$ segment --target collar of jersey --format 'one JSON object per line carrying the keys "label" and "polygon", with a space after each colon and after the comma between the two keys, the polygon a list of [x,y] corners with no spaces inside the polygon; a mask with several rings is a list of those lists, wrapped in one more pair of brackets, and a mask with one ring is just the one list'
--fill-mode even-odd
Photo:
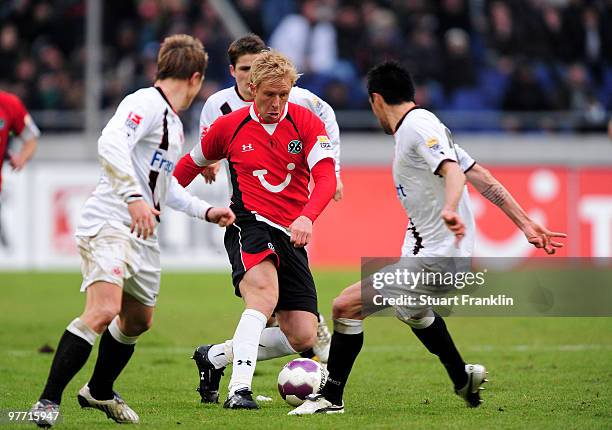
{"label": "collar of jersey", "polygon": [[234,87],[233,87],[239,99],[243,101],[243,102],[252,103],[255,101],[252,99],[246,100],[248,99],[243,98],[239,91],[237,84],[235,84]]}
{"label": "collar of jersey", "polygon": [[276,122],[272,123],[268,123],[264,122],[261,120],[255,103],[252,103],[249,109],[250,115],[252,119],[262,124],[276,124],[281,122],[286,116],[288,111],[288,107],[289,103],[287,102],[285,106],[284,110],[282,114]]}
{"label": "collar of jersey", "polygon": [[174,113],[178,115],[178,114],[171,104],[163,91],[160,87],[156,86],[153,87],[158,91],[158,92],[171,109]]}
{"label": "collar of jersey", "polygon": [[420,107],[421,106],[416,104],[409,109],[408,109],[402,117],[398,122],[395,127],[394,134],[398,131],[401,125],[408,114],[414,110],[419,109],[423,109]]}

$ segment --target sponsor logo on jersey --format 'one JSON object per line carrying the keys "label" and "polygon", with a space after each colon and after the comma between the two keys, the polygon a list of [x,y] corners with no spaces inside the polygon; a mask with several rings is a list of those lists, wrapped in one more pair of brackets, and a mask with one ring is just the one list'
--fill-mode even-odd
{"label": "sponsor logo on jersey", "polygon": [[249,152],[254,150],[253,144],[251,143],[247,143],[249,144],[242,144],[242,152]]}
{"label": "sponsor logo on jersey", "polygon": [[142,116],[138,115],[133,112],[130,112],[125,123],[127,127],[133,129],[131,130],[136,130],[142,119]]}
{"label": "sponsor logo on jersey", "polygon": [[292,154],[297,154],[301,152],[302,150],[302,142],[299,140],[293,140],[289,142],[288,147],[288,152]]}
{"label": "sponsor logo on jersey", "polygon": [[[262,186],[267,190],[273,193],[279,193],[285,189],[289,184],[292,177],[291,173],[287,173],[285,180],[281,183],[277,185],[273,185],[268,182],[264,176],[269,172],[265,168],[260,170],[255,170],[252,174],[258,178]],[[296,166],[294,163],[289,163],[286,168],[290,171],[294,170]]]}
{"label": "sponsor logo on jersey", "polygon": [[166,158],[165,159],[166,151],[164,150],[157,149],[153,154],[150,164],[151,170],[158,171],[165,170],[169,174],[171,174],[175,167],[174,162]]}
{"label": "sponsor logo on jersey", "polygon": [[319,135],[321,136],[317,136],[317,142],[323,150],[331,150],[332,148],[331,142],[330,141],[328,137],[324,135]]}
{"label": "sponsor logo on jersey", "polygon": [[430,148],[434,147],[435,146],[439,144],[438,139],[434,137],[435,138],[431,138],[426,141],[426,145]]}

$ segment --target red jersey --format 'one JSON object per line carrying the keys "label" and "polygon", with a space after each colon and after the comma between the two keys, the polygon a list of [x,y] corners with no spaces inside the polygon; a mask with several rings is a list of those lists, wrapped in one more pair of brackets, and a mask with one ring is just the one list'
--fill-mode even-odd
{"label": "red jersey", "polygon": [[295,219],[304,214],[303,210],[309,199],[309,191],[308,187],[311,169],[321,160],[328,158],[332,161],[331,168],[333,174],[333,152],[331,143],[326,134],[324,123],[309,110],[298,105],[288,102],[278,123],[269,124],[261,123],[254,104],[218,118],[201,138],[200,145],[196,145],[190,154],[197,165],[204,165],[213,160],[219,160],[224,158],[228,160],[232,187],[232,208],[238,217],[248,216],[287,228]]}
{"label": "red jersey", "polygon": [[26,125],[26,118],[29,114],[23,104],[17,96],[6,92],[0,91],[0,188],[1,186],[1,172],[8,145],[9,136],[11,133],[18,136],[23,132]]}

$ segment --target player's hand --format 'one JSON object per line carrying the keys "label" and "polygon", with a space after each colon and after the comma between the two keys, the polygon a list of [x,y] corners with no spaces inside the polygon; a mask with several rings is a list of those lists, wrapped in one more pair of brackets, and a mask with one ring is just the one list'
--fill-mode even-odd
{"label": "player's hand", "polygon": [[533,221],[529,221],[523,229],[522,229],[528,241],[537,248],[543,248],[547,254],[552,255],[556,253],[556,248],[560,248],[564,246],[564,244],[552,239],[557,237],[566,238],[568,234],[557,232],[553,232]]}
{"label": "player's hand", "polygon": [[289,227],[289,230],[291,234],[290,242],[295,246],[293,247],[300,248],[306,246],[310,242],[312,235],[312,221],[307,217],[302,215],[295,220]]}
{"label": "player's hand", "polygon": [[209,184],[213,183],[216,179],[216,176],[219,171],[221,167],[221,163],[222,162],[218,161],[214,163],[203,168],[201,174],[205,180],[206,183]]}
{"label": "player's hand", "polygon": [[226,207],[212,207],[207,214],[207,221],[218,224],[221,227],[226,227],[232,224],[235,220],[235,215],[231,209]]}
{"label": "player's hand", "polygon": [[132,221],[130,226],[130,230],[132,233],[136,230],[137,237],[141,237],[146,240],[150,236],[153,234],[155,226],[155,221],[154,217],[160,214],[158,210],[149,206],[143,199],[128,203],[128,210]]}
{"label": "player's hand", "polygon": [[343,183],[340,178],[341,177],[337,177],[336,181],[337,181],[336,187],[336,191],[333,198],[336,202],[340,201],[343,197]]}
{"label": "player's hand", "polygon": [[11,166],[15,171],[19,171],[25,166],[26,162],[25,158],[22,157],[18,154],[9,154],[9,162]]}
{"label": "player's hand", "polygon": [[451,232],[455,235],[456,239],[455,245],[458,247],[460,242],[465,234],[465,226],[463,222],[459,216],[455,211],[449,210],[442,210],[441,216],[444,222]]}

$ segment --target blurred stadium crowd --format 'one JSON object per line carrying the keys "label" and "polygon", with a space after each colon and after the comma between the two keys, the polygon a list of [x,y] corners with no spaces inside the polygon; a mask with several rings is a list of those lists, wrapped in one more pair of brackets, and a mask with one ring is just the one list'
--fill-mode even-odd
{"label": "blurred stadium crowd", "polygon": [[[417,101],[426,107],[448,111],[574,111],[578,119],[567,126],[569,131],[604,130],[607,110],[612,110],[612,0],[232,0],[233,4],[251,31],[262,35],[269,45],[289,55],[304,74],[299,83],[321,96],[337,109],[363,109],[369,107],[362,79],[369,68],[383,59],[394,58],[409,66],[418,82]],[[3,0],[0,4],[0,87],[19,94],[30,109],[82,109],[84,101],[84,34],[86,6],[84,0]],[[211,59],[202,96],[206,96],[232,83],[227,68],[226,49],[232,38],[215,10],[206,0],[124,0],[104,2],[103,107],[115,106],[126,93],[150,84],[154,71],[158,41],[168,34],[182,32],[192,34],[204,43]],[[506,119],[504,128],[521,129],[520,120]],[[564,128],[544,120],[537,123],[541,128],[559,130]]]}

